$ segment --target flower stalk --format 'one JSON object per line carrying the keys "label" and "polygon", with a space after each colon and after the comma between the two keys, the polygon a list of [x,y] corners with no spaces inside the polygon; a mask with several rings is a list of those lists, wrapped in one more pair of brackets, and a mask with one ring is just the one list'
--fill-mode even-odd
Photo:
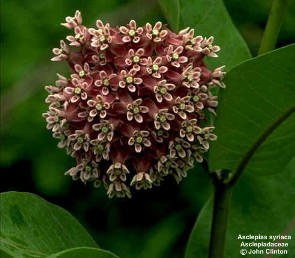
{"label": "flower stalk", "polygon": [[287,11],[289,0],[273,0],[267,23],[261,42],[259,52],[258,50],[258,55],[260,55],[268,52],[274,49],[276,44],[279,33]]}
{"label": "flower stalk", "polygon": [[230,187],[218,180],[216,180],[215,183],[214,201],[213,210],[213,214],[212,221],[210,238],[209,253],[209,258],[222,258],[224,253],[224,246],[225,242],[227,225],[231,199],[232,191],[232,187]]}

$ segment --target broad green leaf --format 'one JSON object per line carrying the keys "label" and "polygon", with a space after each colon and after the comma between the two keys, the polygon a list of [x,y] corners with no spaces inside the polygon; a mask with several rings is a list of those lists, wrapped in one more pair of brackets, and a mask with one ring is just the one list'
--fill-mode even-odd
{"label": "broad green leaf", "polygon": [[103,250],[95,248],[83,247],[79,247],[70,249],[48,256],[47,258],[119,258],[119,257],[108,251]]}
{"label": "broad green leaf", "polygon": [[173,30],[177,31],[179,30],[180,12],[180,7],[179,0],[159,0],[159,3],[161,7],[162,11],[170,25]]}
{"label": "broad green leaf", "polygon": [[[180,30],[188,27],[195,28],[195,35],[201,35],[205,37],[214,36],[216,44],[220,46],[219,58],[212,58],[208,59],[209,66],[217,66],[226,65],[227,70],[241,62],[251,57],[249,49],[239,33],[234,26],[228,13],[222,1],[223,0],[179,0],[177,4],[172,4],[172,1],[164,0],[160,0],[160,4],[165,15],[172,28],[177,28],[179,23]],[[177,18],[178,7],[180,11],[179,22]]]}
{"label": "broad green leaf", "polygon": [[225,79],[226,89],[220,92],[219,100],[218,115],[215,121],[216,128],[215,132],[218,136],[218,140],[212,144],[209,156],[209,165],[211,171],[218,169],[229,169],[234,173],[238,168],[240,171],[245,169],[253,172],[262,174],[279,173],[281,168],[285,166],[295,153],[295,89],[294,85],[295,77],[294,69],[295,51],[295,44],[279,49],[265,55],[254,58],[239,65],[228,72]]}
{"label": "broad green leaf", "polygon": [[[295,195],[295,156],[287,166],[278,173],[267,177],[256,175],[247,174],[243,175],[237,186],[233,190],[231,205],[226,235],[225,252],[224,257],[229,258],[233,258],[240,257],[240,249],[251,249],[247,247],[240,247],[243,240],[246,244],[254,240],[244,240],[238,239],[239,234],[244,235],[261,235],[269,237],[271,235],[286,235],[291,236],[292,240],[286,240],[274,241],[270,239],[264,240],[256,240],[255,243],[266,242],[277,242],[288,243],[288,248],[278,248],[282,250],[288,250],[288,253],[278,257],[293,258],[295,250],[295,223],[294,225],[295,208],[291,200]],[[213,203],[211,198],[206,204],[199,215],[188,242],[185,258],[207,258],[212,215]],[[259,248],[264,251],[264,255],[250,255],[254,258],[262,258],[271,257],[266,255],[266,248]],[[279,256],[273,255],[274,258]]]}
{"label": "broad green leaf", "polygon": [[78,221],[62,208],[48,202],[40,197],[30,193],[12,192],[7,192],[0,195],[0,201],[1,230],[0,239],[1,243],[0,248],[8,254],[14,257],[44,257],[63,250],[76,247],[97,247],[96,243]]}

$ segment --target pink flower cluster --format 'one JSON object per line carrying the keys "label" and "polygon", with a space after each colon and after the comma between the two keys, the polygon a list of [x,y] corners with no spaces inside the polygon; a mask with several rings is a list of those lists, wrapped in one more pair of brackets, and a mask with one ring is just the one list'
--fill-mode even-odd
{"label": "pink flower cluster", "polygon": [[74,35],[67,36],[68,44],[61,40],[59,48],[53,48],[54,57],[53,61],[67,61],[73,72],[69,78],[59,75],[55,85],[45,86],[49,94],[45,101],[49,104],[49,110],[43,114],[47,122],[47,128],[53,131],[53,137],[59,139],[58,147],[66,149],[67,153],[76,158],[77,165],[65,173],[83,182],[92,181],[97,188],[103,182],[109,196],[131,197],[130,186],[140,189],[147,189],[159,184],[166,176],[171,175],[179,182],[193,165],[194,161],[203,162],[203,154],[209,149],[209,142],[216,139],[212,126],[206,126],[209,111],[214,113],[218,103],[217,98],[211,92],[212,87],[224,86],[221,81],[224,75],[222,66],[212,71],[204,64],[204,57],[217,57],[218,46],[213,45],[213,37],[194,36],[194,30],[189,28],[182,30],[177,34],[166,28],[161,22],[157,22],[154,26],[148,23],[141,27],[132,19],[126,26],[113,27],[98,20],[95,28],[88,28],[82,25],[81,13],[77,10],[74,17],[66,17],[66,23],[61,24],[74,31]]}

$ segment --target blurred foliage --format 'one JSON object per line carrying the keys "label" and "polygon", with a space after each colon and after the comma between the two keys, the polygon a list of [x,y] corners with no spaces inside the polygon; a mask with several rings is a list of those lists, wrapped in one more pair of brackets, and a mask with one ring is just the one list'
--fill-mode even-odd
{"label": "blurred foliage", "polygon": [[80,246],[94,248],[98,248],[97,244],[85,229],[79,224],[77,220],[66,211],[60,207],[50,203],[36,195],[31,193],[13,192],[5,192],[0,194],[1,202],[0,201],[1,227],[1,250],[15,257],[43,257]]}
{"label": "blurred foliage", "polygon": [[[160,20],[165,21],[157,1],[133,0],[115,0],[101,1],[89,0],[85,2],[78,1],[46,0],[41,1],[25,0],[1,1],[1,29],[0,33],[1,51],[1,143],[0,156],[1,178],[1,191],[8,191],[12,190],[33,192],[69,210],[88,230],[102,248],[111,250],[122,257],[134,258],[138,257],[169,258],[182,257],[187,239],[199,211],[212,192],[212,187],[208,176],[198,164],[180,185],[168,180],[161,188],[136,193],[131,200],[113,199],[109,200],[102,189],[94,189],[90,186],[85,186],[80,182],[73,182],[70,178],[63,175],[65,171],[74,165],[74,160],[56,147],[57,141],[51,138],[51,134],[45,127],[45,122],[41,115],[48,108],[44,101],[46,94],[43,86],[54,83],[57,73],[66,74],[66,65],[49,61],[52,56],[51,49],[58,46],[59,40],[67,35],[67,30],[58,24],[64,21],[64,16],[72,16],[77,8],[82,12],[85,24],[93,26],[98,18],[115,25],[125,24],[131,19],[137,20],[139,24]],[[226,0],[225,4],[235,24],[245,39],[251,51],[255,55],[257,51],[270,6],[270,0],[254,1]],[[295,0],[292,1],[277,45],[281,46],[295,41]]]}

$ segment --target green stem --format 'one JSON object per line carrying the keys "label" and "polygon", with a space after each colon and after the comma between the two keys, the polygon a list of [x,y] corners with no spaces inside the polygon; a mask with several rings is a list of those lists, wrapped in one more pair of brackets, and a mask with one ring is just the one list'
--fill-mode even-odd
{"label": "green stem", "polygon": [[288,4],[289,0],[273,0],[272,6],[269,15],[266,27],[262,38],[258,55],[260,55],[270,51],[274,49],[280,30],[282,24],[288,7]]}
{"label": "green stem", "polygon": [[214,201],[213,214],[211,230],[211,235],[209,249],[209,258],[222,258],[224,253],[224,247],[226,232],[228,218],[228,214],[230,206],[232,187],[228,187],[228,186],[219,181],[215,181],[215,186]]}

